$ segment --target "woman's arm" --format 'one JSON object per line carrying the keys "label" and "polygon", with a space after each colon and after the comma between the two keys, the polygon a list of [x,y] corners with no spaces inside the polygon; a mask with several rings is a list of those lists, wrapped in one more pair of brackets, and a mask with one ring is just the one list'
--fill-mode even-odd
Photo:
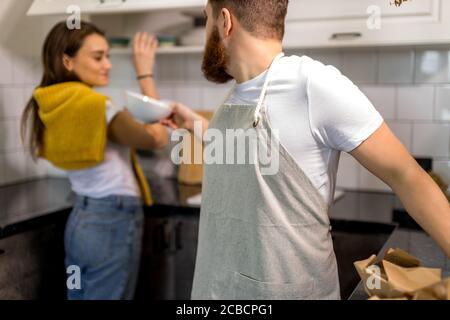
{"label": "woman's arm", "polygon": [[143,124],[135,121],[131,114],[126,109],[117,114],[110,123],[108,127],[108,136],[113,142],[131,147],[137,149],[144,150],[163,149],[169,142],[167,129],[162,124]]}
{"label": "woman's arm", "polygon": [[155,37],[148,34],[139,32],[135,36],[133,42],[133,60],[136,72],[137,79],[141,88],[141,92],[145,95],[156,99],[160,98],[157,92],[153,71],[154,73],[155,56],[158,45],[158,41]]}
{"label": "woman's arm", "polygon": [[[108,127],[108,134],[110,139],[116,143],[128,146],[137,149],[145,150],[160,149],[165,147],[168,143],[168,133],[166,128],[160,124],[143,124],[134,120],[133,116],[126,110],[118,113],[110,123]],[[159,100],[159,98],[153,76],[153,72],[155,60],[155,54],[158,44],[156,38],[146,33],[137,33],[134,38],[133,43],[133,60],[137,76],[146,76],[138,80],[143,94],[151,97]]]}

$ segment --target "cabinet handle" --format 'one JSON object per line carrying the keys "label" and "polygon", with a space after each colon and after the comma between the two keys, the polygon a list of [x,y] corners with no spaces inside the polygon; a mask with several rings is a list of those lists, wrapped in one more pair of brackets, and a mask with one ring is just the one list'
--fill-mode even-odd
{"label": "cabinet handle", "polygon": [[127,0],[99,0],[99,6],[105,7],[106,6],[118,6],[122,4],[123,3],[127,2]]}
{"label": "cabinet handle", "polygon": [[182,230],[183,224],[184,223],[180,222],[176,225],[175,231],[176,243],[176,249],[179,250],[183,249],[182,236]]}
{"label": "cabinet handle", "polygon": [[162,225],[162,247],[163,251],[168,250],[170,250],[171,244],[171,227],[168,222],[169,221],[164,221],[164,223]]}
{"label": "cabinet handle", "polygon": [[351,32],[347,33],[336,33],[332,34],[331,39],[332,40],[348,40],[357,39],[362,37],[362,34],[358,32]]}
{"label": "cabinet handle", "polygon": [[152,244],[153,252],[157,254],[159,254],[164,251],[164,242],[165,244],[164,237],[164,225],[158,225],[153,229]]}

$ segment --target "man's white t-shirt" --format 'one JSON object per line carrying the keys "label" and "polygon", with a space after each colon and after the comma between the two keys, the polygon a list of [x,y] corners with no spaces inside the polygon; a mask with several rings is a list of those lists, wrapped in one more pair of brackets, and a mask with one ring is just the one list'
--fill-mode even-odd
{"label": "man's white t-shirt", "polygon": [[[280,142],[290,154],[320,193],[328,204],[332,204],[334,193],[339,159],[341,151],[349,152],[355,149],[379,128],[383,122],[383,118],[364,94],[352,82],[333,66],[327,66],[306,56],[290,56],[280,59],[272,73],[266,97],[266,104],[269,119],[273,128],[279,130]],[[233,104],[257,104],[267,73],[267,70],[253,79],[238,85],[226,103]]]}

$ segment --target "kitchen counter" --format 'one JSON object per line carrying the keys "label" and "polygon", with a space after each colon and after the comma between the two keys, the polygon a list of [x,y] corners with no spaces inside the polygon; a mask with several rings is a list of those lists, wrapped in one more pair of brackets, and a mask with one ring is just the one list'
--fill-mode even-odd
{"label": "kitchen counter", "polygon": [[[421,231],[417,231],[404,229],[397,229],[391,236],[377,256],[377,262],[383,258],[386,251],[391,248],[399,248],[404,250],[420,259],[423,266],[434,268],[442,268],[442,277],[445,278],[450,277],[450,261],[443,252],[427,234]],[[361,281],[349,298],[351,300],[362,300],[370,298],[365,291]]]}
{"label": "kitchen counter", "polygon": [[[67,179],[59,178],[47,178],[10,186],[0,187],[0,239],[46,224],[57,219],[66,219],[71,209],[74,197]],[[393,221],[392,210],[398,207],[398,202],[392,194],[361,192],[346,192],[345,197],[334,205],[330,212],[332,223],[340,228],[363,226],[358,235],[364,243],[364,234],[369,240],[369,229],[372,225],[386,229]],[[190,216],[198,218],[199,212],[199,207],[195,205],[188,205],[188,198],[201,193],[201,187],[179,185],[176,180],[152,177],[149,181],[155,205],[150,208],[145,208],[145,214],[154,217],[177,216]],[[401,248],[421,259],[424,265],[432,267],[442,268],[444,277],[450,276],[450,260],[446,258],[441,249],[422,231],[411,229],[396,228],[380,252],[371,252],[377,254],[380,259],[388,248]],[[368,299],[360,282],[349,298],[351,299]],[[372,224],[355,224],[359,222],[372,222]],[[369,254],[361,258],[362,259],[369,258]],[[347,248],[334,248],[341,251]],[[356,269],[348,272],[356,273]],[[363,243],[359,246],[364,247]]]}
{"label": "kitchen counter", "polygon": [[67,179],[48,178],[7,186],[0,187],[0,239],[14,234],[20,232],[25,229],[31,228],[35,225],[45,223],[50,219],[60,216],[65,212],[71,209],[75,195],[71,192],[70,185]]}
{"label": "kitchen counter", "polygon": [[[38,225],[45,223],[51,219],[66,218],[67,213],[69,213],[73,205],[75,195],[71,190],[69,181],[64,178],[46,178],[13,185],[0,187],[0,239],[23,231]],[[194,206],[190,206],[186,203],[188,198],[201,192],[201,186],[183,186],[178,184],[176,180],[152,178],[149,182],[152,191],[152,195],[156,205],[150,208],[145,208],[145,212],[149,214],[158,214],[163,211],[169,214],[173,211],[189,214],[198,211],[198,207]]]}

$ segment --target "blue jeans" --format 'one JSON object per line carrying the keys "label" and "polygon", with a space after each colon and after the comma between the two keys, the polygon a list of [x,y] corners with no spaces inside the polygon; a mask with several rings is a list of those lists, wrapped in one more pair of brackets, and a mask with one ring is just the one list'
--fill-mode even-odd
{"label": "blue jeans", "polygon": [[70,266],[76,266],[79,271],[81,288],[68,285],[68,300],[116,300],[123,299],[128,300],[133,299],[136,287],[139,270],[143,230],[143,211],[141,199],[127,196],[112,196],[100,199],[95,199],[82,196],[78,196],[67,223],[65,233],[66,269]]}

